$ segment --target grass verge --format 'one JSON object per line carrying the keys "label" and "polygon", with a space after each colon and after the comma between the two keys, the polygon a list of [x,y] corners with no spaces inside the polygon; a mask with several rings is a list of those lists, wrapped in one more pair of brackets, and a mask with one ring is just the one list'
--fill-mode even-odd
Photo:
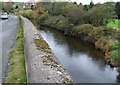
{"label": "grass verge", "polygon": [[18,83],[18,85],[21,83],[23,83],[23,85],[26,83],[26,76],[25,63],[24,52],[23,37],[23,28],[22,27],[20,18],[19,17],[18,24],[18,29],[17,36],[16,40],[15,45],[11,51],[10,50],[9,57],[9,63],[10,61],[8,68],[8,77],[7,77],[5,82],[8,83]]}

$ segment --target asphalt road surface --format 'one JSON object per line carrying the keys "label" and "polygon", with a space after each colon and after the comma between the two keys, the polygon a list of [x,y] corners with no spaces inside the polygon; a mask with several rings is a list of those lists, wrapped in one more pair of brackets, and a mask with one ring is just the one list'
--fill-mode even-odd
{"label": "asphalt road surface", "polygon": [[9,18],[4,20],[1,20],[0,18],[0,60],[3,60],[1,61],[0,62],[0,81],[1,79],[3,83],[6,75],[8,63],[8,54],[10,50],[14,43],[16,37],[17,29],[17,20],[18,20],[17,16],[9,15]]}

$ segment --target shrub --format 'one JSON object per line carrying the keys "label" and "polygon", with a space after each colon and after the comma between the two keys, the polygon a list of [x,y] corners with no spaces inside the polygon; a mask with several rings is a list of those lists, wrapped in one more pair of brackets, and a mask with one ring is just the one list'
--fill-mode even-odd
{"label": "shrub", "polygon": [[70,29],[69,22],[65,17],[61,16],[59,16],[59,21],[57,23],[57,29],[65,32],[69,30]]}
{"label": "shrub", "polygon": [[29,19],[31,18],[32,14],[32,10],[21,10],[23,11],[19,11],[19,15],[20,14],[25,17]]}
{"label": "shrub", "polygon": [[120,42],[116,41],[112,41],[110,42],[109,40],[110,50],[110,51],[120,49]]}
{"label": "shrub", "polygon": [[49,15],[47,14],[43,14],[39,16],[39,20],[40,24],[44,24],[45,20],[47,19]]}
{"label": "shrub", "polygon": [[[93,29],[92,25],[88,24],[82,24],[84,25],[80,25],[74,28],[73,30],[76,34],[77,35],[85,35],[85,36],[89,35],[90,31],[94,30]],[[74,29],[75,29],[75,30],[74,31]]]}
{"label": "shrub", "polygon": [[120,63],[120,55],[119,51],[120,53],[120,48],[115,50],[110,51],[110,55],[113,59],[119,63]]}
{"label": "shrub", "polygon": [[62,31],[67,31],[65,30],[69,29],[69,22],[65,17],[61,15],[57,16],[51,16],[47,15],[43,14],[45,15],[41,15],[39,19],[40,19],[40,23],[42,23],[44,25],[49,26],[53,28],[55,28]]}

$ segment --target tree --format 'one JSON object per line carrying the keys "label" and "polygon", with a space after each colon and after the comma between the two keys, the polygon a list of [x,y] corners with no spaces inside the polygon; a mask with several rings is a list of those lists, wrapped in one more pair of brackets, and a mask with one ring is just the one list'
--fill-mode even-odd
{"label": "tree", "polygon": [[76,2],[72,3],[77,5],[77,3]]}
{"label": "tree", "polygon": [[33,10],[34,9],[34,5],[31,5],[31,9]]}
{"label": "tree", "polygon": [[84,11],[88,11],[89,10],[87,5],[84,5]]}
{"label": "tree", "polygon": [[18,9],[20,7],[17,5],[16,4],[15,9]]}
{"label": "tree", "polygon": [[49,14],[52,9],[51,6],[52,6],[52,2],[42,2],[42,7],[44,10],[49,12]]}
{"label": "tree", "polygon": [[115,6],[115,10],[116,14],[118,17],[119,20],[120,18],[120,2],[117,2]]}
{"label": "tree", "polygon": [[89,7],[90,10],[93,6],[94,8],[94,4],[91,0]]}
{"label": "tree", "polygon": [[53,5],[52,6],[51,9],[52,7],[51,14],[54,15],[58,15],[62,14],[64,6],[66,5],[66,2],[55,2],[51,4]]}
{"label": "tree", "polygon": [[97,5],[99,6],[94,6],[90,11],[89,10],[87,15],[89,15],[90,19],[90,24],[95,25],[93,26],[97,26],[106,25],[108,21],[109,18],[110,20],[113,16],[111,13],[112,10],[109,6],[105,5]]}
{"label": "tree", "polygon": [[42,7],[43,3],[41,2],[37,2],[35,5],[35,10],[42,9]]}
{"label": "tree", "polygon": [[2,9],[5,9],[2,11],[11,12],[13,11],[13,5],[15,5],[11,2],[3,2],[2,5]]}
{"label": "tree", "polygon": [[67,12],[66,16],[70,22],[71,21],[73,24],[77,25],[78,24],[83,24],[83,17],[84,13],[82,5],[81,7],[79,6],[80,7],[77,6],[73,8],[72,8]]}

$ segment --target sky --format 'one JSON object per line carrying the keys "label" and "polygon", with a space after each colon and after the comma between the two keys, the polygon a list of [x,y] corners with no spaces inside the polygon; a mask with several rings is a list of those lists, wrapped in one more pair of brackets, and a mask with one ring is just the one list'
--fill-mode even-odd
{"label": "sky", "polygon": [[[111,1],[115,2],[120,1],[120,0],[92,0],[93,3],[95,3],[95,4],[99,2],[102,3],[109,1]],[[89,4],[91,1],[91,0],[70,0],[74,2],[75,1],[78,3],[82,2],[80,3],[84,4]]]}
{"label": "sky", "polygon": [[[57,1],[71,1],[71,2],[77,2],[77,3],[80,3],[81,2],[82,4],[89,4],[91,2],[91,0],[57,0]],[[120,0],[92,0],[94,4],[95,3],[95,4],[97,3],[100,2],[100,3],[103,3],[108,1],[113,1],[114,2],[120,1]],[[12,0],[13,2],[26,2],[31,0]],[[5,1],[5,2],[10,0],[0,0],[0,1]],[[50,0],[42,0],[42,1],[50,1]],[[35,0],[35,1],[38,1],[38,0]],[[55,1],[55,0],[52,1]],[[39,0],[39,1],[41,1]]]}

